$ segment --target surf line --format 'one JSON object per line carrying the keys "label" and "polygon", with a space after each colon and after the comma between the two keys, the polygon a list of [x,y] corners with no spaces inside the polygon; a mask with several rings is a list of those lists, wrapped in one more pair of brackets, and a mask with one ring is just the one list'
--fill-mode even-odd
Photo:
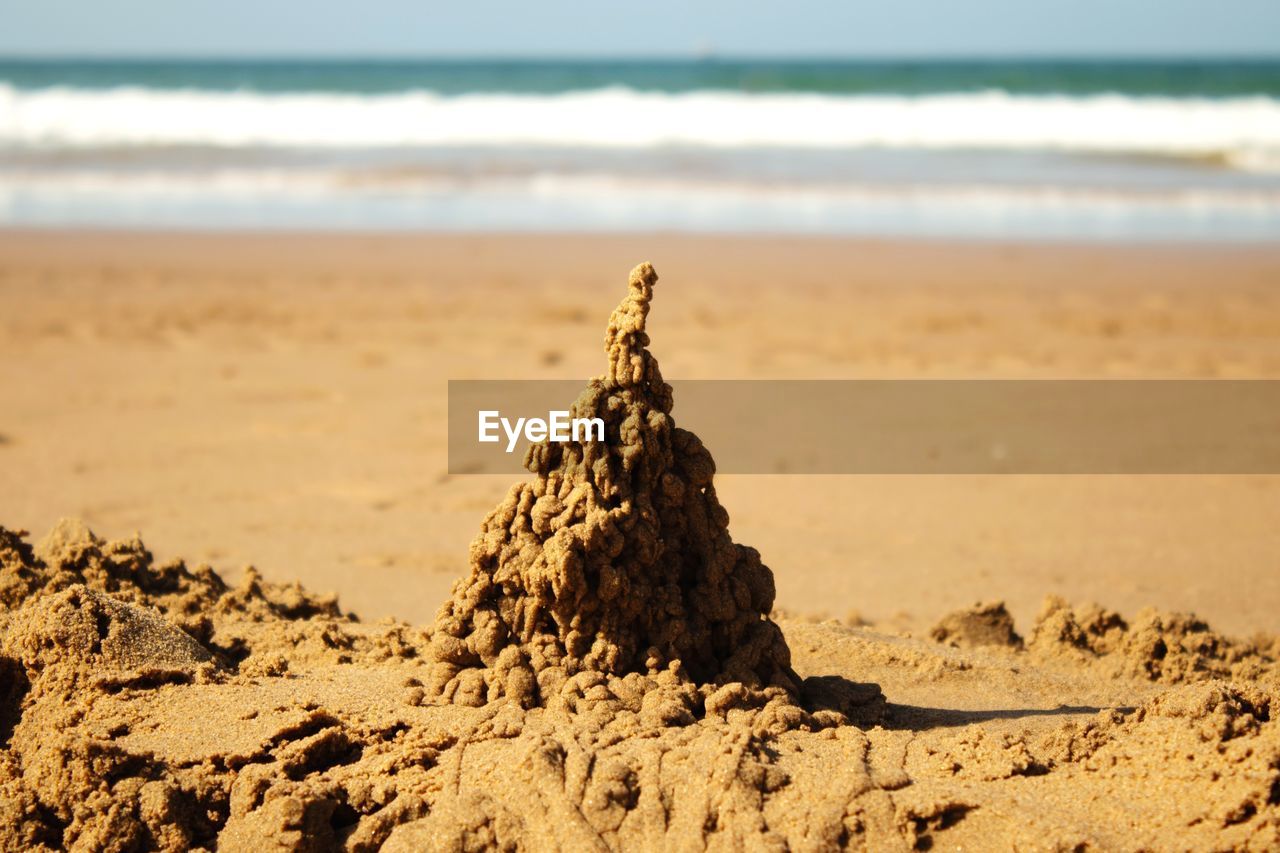
{"label": "surf line", "polygon": [[531,443],[547,440],[558,443],[571,442],[605,441],[605,425],[602,418],[570,418],[567,410],[553,410],[548,413],[548,419],[516,417],[514,423],[496,410],[479,410],[478,415],[478,441],[482,443],[496,443],[500,441],[499,428],[507,436],[506,453],[512,453],[521,435]]}

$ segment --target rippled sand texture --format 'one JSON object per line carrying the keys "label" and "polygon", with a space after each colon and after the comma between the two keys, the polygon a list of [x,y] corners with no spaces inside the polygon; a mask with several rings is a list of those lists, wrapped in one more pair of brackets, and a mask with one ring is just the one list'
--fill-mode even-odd
{"label": "rippled sand texture", "polygon": [[1280,840],[1280,733],[1275,642],[1234,643],[1192,619],[1150,611],[1129,620],[1109,611],[1049,601],[1026,640],[996,629],[999,607],[950,616],[947,644],[825,623],[779,620],[810,709],[839,698],[848,716],[820,718],[732,682],[702,695],[690,684],[680,714],[657,713],[645,695],[674,696],[586,670],[563,683],[543,708],[503,698],[474,707],[431,699],[433,631],[400,623],[360,624],[327,599],[249,576],[233,587],[209,571],[156,562],[138,539],[103,542],[78,523],[65,522],[34,547],[9,532],[0,533],[0,653],[4,668],[0,770],[0,843],[7,849],[259,848],[269,838],[283,849],[410,849],[692,848],[789,844],[803,850],[842,845],[882,850],[931,846],[1140,849],[1273,849]]}

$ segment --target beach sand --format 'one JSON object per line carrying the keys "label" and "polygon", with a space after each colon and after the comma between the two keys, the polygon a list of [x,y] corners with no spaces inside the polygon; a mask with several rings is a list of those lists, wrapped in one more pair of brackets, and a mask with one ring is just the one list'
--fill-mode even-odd
{"label": "beach sand", "polygon": [[1280,251],[1259,247],[1049,246],[719,237],[168,235],[9,232],[0,237],[0,525],[43,533],[70,515],[89,525],[65,523],[33,551],[12,535],[1,544],[5,687],[0,797],[11,844],[102,843],[111,837],[156,846],[248,846],[265,832],[293,846],[467,844],[697,846],[751,839],[805,846],[1238,847],[1280,844],[1280,733],[1271,720],[1277,689],[1274,615],[1280,602],[1280,477],[717,477],[733,540],[757,548],[776,580],[776,617],[799,679],[780,694],[686,695],[693,718],[645,707],[650,690],[599,681],[522,703],[439,704],[432,693],[433,616],[468,568],[468,545],[511,478],[446,474],[446,379],[592,377],[604,368],[599,335],[633,263],[651,259],[663,275],[648,327],[666,378],[1046,377],[1167,378],[1280,377]]}

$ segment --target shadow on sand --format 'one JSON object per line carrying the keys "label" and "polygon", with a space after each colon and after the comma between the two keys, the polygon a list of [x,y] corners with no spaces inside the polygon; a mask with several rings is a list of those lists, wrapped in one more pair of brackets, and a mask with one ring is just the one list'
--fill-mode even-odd
{"label": "shadow on sand", "polygon": [[[1038,717],[1094,715],[1106,709],[1099,706],[1079,706],[1065,705],[1049,709],[1024,708],[1016,709],[959,710],[886,703],[880,725],[891,730],[923,731],[936,728],[957,727],[994,720],[1012,720]],[[1133,708],[1114,708],[1123,713],[1131,712]]]}
{"label": "shadow on sand", "polygon": [[[881,726],[890,730],[924,731],[937,728],[958,727],[995,720],[1012,720],[1041,717],[1063,717],[1093,715],[1107,709],[1100,706],[1062,705],[1055,708],[1029,708],[962,710],[908,705],[887,702],[878,684],[856,682],[834,675],[805,678],[803,684],[805,704],[811,710],[831,709],[841,712],[855,725],[866,727]],[[1121,707],[1113,709],[1124,713],[1131,712],[1134,708]]]}

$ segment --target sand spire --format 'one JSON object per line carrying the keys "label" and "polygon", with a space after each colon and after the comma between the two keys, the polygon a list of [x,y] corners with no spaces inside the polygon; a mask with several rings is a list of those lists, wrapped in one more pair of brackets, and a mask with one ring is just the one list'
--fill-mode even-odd
{"label": "sand spire", "polygon": [[713,486],[714,460],[694,434],[673,424],[672,394],[647,346],[646,320],[658,275],[648,263],[631,271],[627,296],[612,313],[605,339],[608,372],[591,381],[572,407],[571,417],[599,417],[606,425],[604,442],[539,443],[530,448],[525,462],[536,478],[513,485],[505,500],[488,515],[471,547],[469,574],[455,585],[451,599],[442,607],[432,631],[433,691],[449,701],[475,705],[507,696],[527,705],[545,704],[576,676],[631,677],[629,689],[676,682],[710,687],[738,682],[749,688],[776,687],[795,694],[799,687],[783,635],[768,617],[774,598],[774,578],[754,549],[733,543]]}

